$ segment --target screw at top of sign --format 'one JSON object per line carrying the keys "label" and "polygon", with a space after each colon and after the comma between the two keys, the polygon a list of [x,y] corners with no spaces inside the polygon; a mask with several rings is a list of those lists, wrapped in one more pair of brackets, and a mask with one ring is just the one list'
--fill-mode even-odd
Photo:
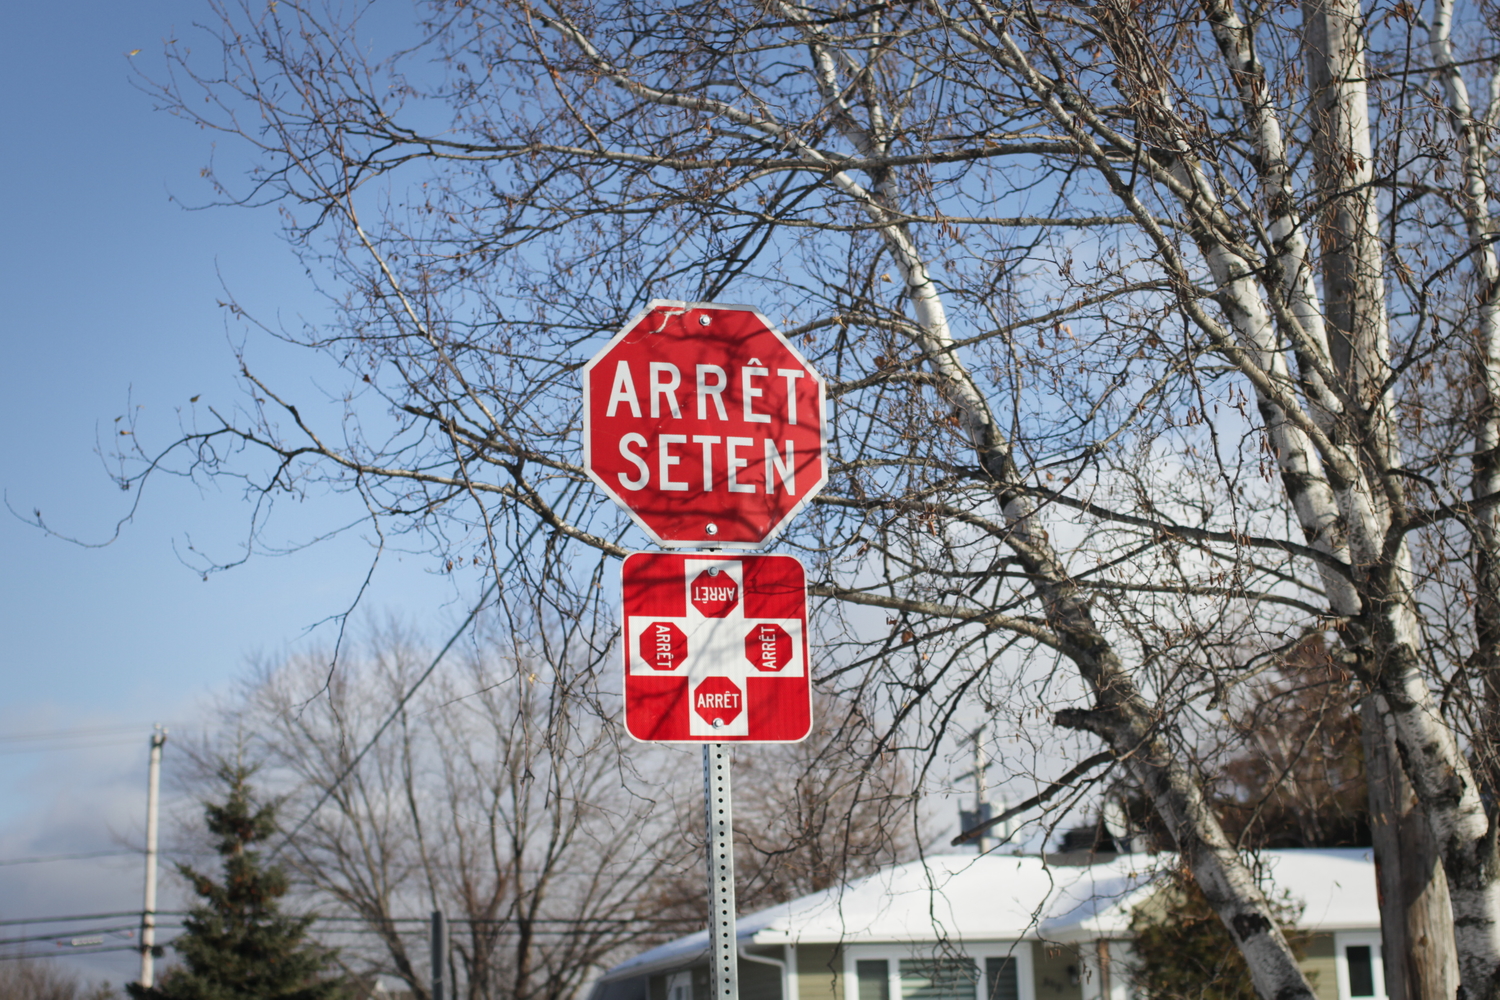
{"label": "screw at top of sign", "polygon": [[710,522],[705,526],[705,533],[710,536],[716,535],[718,531],[717,524]]}
{"label": "screw at top of sign", "polygon": [[701,326],[707,326],[710,324],[711,320],[710,316],[706,314],[702,314],[698,317],[698,321]]}
{"label": "screw at top of sign", "polygon": [[708,572],[711,577],[716,577],[720,571],[719,567],[715,566],[709,566]]}

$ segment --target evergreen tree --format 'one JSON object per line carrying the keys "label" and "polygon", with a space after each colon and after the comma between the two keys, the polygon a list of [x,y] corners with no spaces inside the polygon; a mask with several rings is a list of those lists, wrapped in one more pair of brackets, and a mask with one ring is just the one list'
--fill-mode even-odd
{"label": "evergreen tree", "polygon": [[202,900],[184,921],[185,931],[172,945],[184,962],[166,972],[151,989],[133,983],[126,986],[133,1000],[339,1000],[349,994],[345,980],[328,972],[335,953],[305,939],[312,917],[292,917],[279,913],[279,901],[288,891],[288,879],[280,867],[266,866],[252,846],[268,839],[276,830],[276,804],[254,804],[248,780],[252,771],[242,766],[225,764],[218,773],[229,792],[223,804],[206,804],[207,829],[217,838],[217,851],[223,858],[223,882],[217,882],[187,866],[177,866]]}

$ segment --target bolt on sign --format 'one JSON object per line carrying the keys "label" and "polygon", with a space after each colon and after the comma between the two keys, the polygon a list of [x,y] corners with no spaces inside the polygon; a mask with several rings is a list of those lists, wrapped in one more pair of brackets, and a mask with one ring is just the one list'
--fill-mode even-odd
{"label": "bolt on sign", "polygon": [[768,542],[826,483],[825,382],[798,352],[756,309],[745,306],[655,300],[584,367],[584,464],[588,475],[662,547],[756,548]]}
{"label": "bolt on sign", "polygon": [[800,560],[787,555],[635,553],[626,558],[623,569],[623,620],[626,656],[625,689],[627,731],[637,740],[669,742],[796,742],[806,737],[811,727],[811,699],[806,630],[806,575]]}

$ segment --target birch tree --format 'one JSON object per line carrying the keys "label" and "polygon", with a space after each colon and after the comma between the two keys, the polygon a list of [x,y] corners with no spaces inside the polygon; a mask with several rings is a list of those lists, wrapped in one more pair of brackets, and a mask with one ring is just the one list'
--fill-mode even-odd
{"label": "birch tree", "polygon": [[780,542],[809,561],[823,616],[818,684],[867,705],[885,728],[881,748],[932,758],[966,712],[1042,749],[1125,773],[1146,795],[1267,1000],[1312,996],[1259,886],[1207,803],[1195,749],[1248,677],[1295,669],[1287,654],[1319,635],[1364,685],[1365,742],[1399,814],[1377,839],[1382,869],[1410,887],[1393,904],[1421,931],[1410,969],[1392,979],[1418,997],[1500,994],[1500,872],[1484,793],[1496,781],[1500,383],[1489,139],[1498,111],[1492,8],[1316,0],[1296,8],[1222,0],[1074,3],[704,3],[499,0],[423,4],[408,37],[333,5],[219,5],[207,38],[169,42],[166,76],[146,84],[164,107],[252,156],[247,175],[211,175],[223,203],[279,205],[292,243],[339,308],[329,326],[261,329],[307,347],[328,398],[261,378],[252,346],[241,358],[247,398],[191,410],[177,439],[145,451],[151,428],[135,427],[122,487],[167,473],[244,480],[262,533],[277,499],[332,493],[356,497],[374,536],[428,552],[439,569],[492,574],[518,627],[607,618],[606,566],[641,540],[581,474],[576,369],[650,299],[754,302],[777,321],[831,380],[836,432],[829,489]]}

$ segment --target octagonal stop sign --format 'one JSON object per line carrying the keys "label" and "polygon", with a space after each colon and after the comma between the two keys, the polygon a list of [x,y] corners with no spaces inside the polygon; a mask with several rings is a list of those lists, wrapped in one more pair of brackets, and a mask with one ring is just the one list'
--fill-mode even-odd
{"label": "octagonal stop sign", "polygon": [[584,367],[584,465],[589,476],[662,546],[759,547],[775,535],[825,483],[825,385],[820,376],[764,316],[751,307],[655,300]]}
{"label": "octagonal stop sign", "polygon": [[793,654],[793,639],[782,626],[775,623],[760,623],[753,626],[744,638],[745,657],[754,668],[763,672],[778,672],[789,663]]}
{"label": "octagonal stop sign", "polygon": [[656,621],[649,624],[641,633],[639,639],[639,652],[641,657],[652,669],[664,671],[673,670],[685,661],[688,651],[687,637],[676,623]]}
{"label": "octagonal stop sign", "polygon": [[690,597],[692,605],[703,616],[713,618],[725,618],[738,604],[738,584],[726,573],[716,572],[716,567],[711,567],[698,574],[690,586]]}
{"label": "octagonal stop sign", "polygon": [[720,676],[710,676],[702,681],[692,692],[692,708],[699,716],[712,725],[728,726],[736,720],[744,708],[743,692],[731,679]]}

